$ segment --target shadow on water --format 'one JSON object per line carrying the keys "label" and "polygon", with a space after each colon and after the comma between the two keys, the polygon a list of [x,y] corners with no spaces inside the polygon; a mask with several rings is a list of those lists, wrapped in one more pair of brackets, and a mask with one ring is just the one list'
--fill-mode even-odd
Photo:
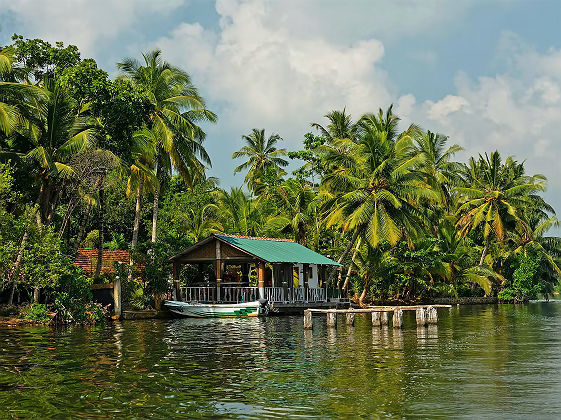
{"label": "shadow on water", "polygon": [[328,328],[324,317],[313,317],[313,331],[304,330],[301,317],[278,317],[262,319],[199,319],[153,320],[117,323],[101,327],[70,327],[58,329],[27,327],[0,330],[0,404],[8,417],[52,416],[57,417],[231,417],[252,418],[275,417],[305,417],[340,418],[355,415],[370,417],[420,417],[557,418],[561,409],[559,369],[561,358],[561,302],[533,302],[527,305],[468,306],[439,309],[439,326],[416,328],[414,312],[404,313],[405,329],[372,327],[369,315],[356,315],[354,327],[347,326],[342,316],[336,328]]}

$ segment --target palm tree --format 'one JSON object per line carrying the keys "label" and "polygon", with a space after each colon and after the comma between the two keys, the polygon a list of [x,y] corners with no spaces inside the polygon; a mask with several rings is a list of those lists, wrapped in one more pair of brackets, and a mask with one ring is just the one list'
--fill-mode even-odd
{"label": "palm tree", "polygon": [[[192,188],[194,182],[204,174],[205,165],[210,165],[210,158],[203,145],[205,134],[198,123],[202,121],[216,122],[216,115],[207,109],[204,100],[199,94],[187,73],[161,60],[161,50],[155,50],[143,55],[144,61],[143,65],[132,59],[128,59],[117,65],[124,73],[124,77],[130,80],[141,88],[147,95],[152,106],[151,125],[156,151],[155,161],[156,175],[160,183],[164,177],[171,177],[172,167],[183,177],[185,184]],[[156,242],[159,192],[156,188],[154,195],[152,231],[152,243]]]}
{"label": "palm tree", "polygon": [[308,231],[310,227],[313,227],[318,224],[316,208],[317,206],[316,193],[309,183],[301,179],[289,179],[277,188],[275,195],[276,201],[280,210],[280,217],[284,220],[286,225],[294,235],[295,241],[307,247]]}
{"label": "palm tree", "polygon": [[221,222],[227,233],[237,234],[247,236],[257,236],[261,230],[262,224],[262,214],[256,200],[252,199],[250,195],[246,193],[240,188],[233,187],[229,192],[224,190],[219,190],[215,193],[217,202],[221,210]]}
{"label": "palm tree", "polygon": [[451,198],[449,189],[453,183],[460,168],[460,164],[451,160],[454,154],[464,149],[456,144],[446,148],[448,137],[440,134],[427,131],[419,136],[414,136],[416,153],[420,154],[423,158],[419,170],[427,175],[427,182],[440,196],[440,203],[444,205],[447,211],[450,211]]}
{"label": "palm tree", "polygon": [[[328,158],[337,164],[337,169],[323,179],[322,188],[333,197],[329,201],[327,226],[340,225],[344,231],[358,231],[373,248],[377,248],[384,240],[394,245],[401,239],[416,231],[420,225],[422,215],[414,204],[421,196],[432,200],[436,196],[423,179],[422,175],[414,170],[421,160],[420,156],[412,154],[412,140],[410,134],[404,133],[395,141],[389,138],[386,133],[372,129],[363,135],[357,144],[345,139],[334,141],[334,148]],[[339,149],[344,149],[345,153],[340,153]]]}
{"label": "palm tree", "polygon": [[457,210],[458,220],[456,225],[461,235],[466,236],[471,232],[481,227],[484,245],[479,265],[483,265],[488,252],[492,235],[499,241],[504,241],[506,231],[513,231],[517,225],[521,227],[525,225],[520,216],[521,209],[531,204],[531,195],[536,192],[545,190],[545,177],[541,175],[535,175],[531,177],[524,175],[524,163],[518,163],[510,156],[503,165],[499,152],[495,151],[491,155],[479,156],[478,160],[471,158],[464,170],[462,187],[455,187],[455,191],[463,196],[463,202]]}
{"label": "palm tree", "polygon": [[319,131],[322,137],[324,137],[328,143],[331,143],[338,139],[345,139],[354,140],[356,136],[358,127],[352,120],[351,116],[347,114],[345,109],[341,111],[334,110],[323,116],[329,120],[329,124],[325,127],[318,123],[312,123],[311,126]]}
{"label": "palm tree", "polygon": [[220,209],[214,204],[210,203],[196,209],[190,208],[187,213],[176,216],[174,222],[179,224],[188,236],[194,243],[214,233],[223,232],[223,227],[219,220],[214,216]]}
{"label": "palm tree", "polygon": [[234,173],[237,173],[247,169],[248,171],[245,178],[245,182],[251,190],[255,190],[256,186],[261,183],[266,171],[270,169],[280,175],[284,175],[285,173],[282,167],[286,167],[289,163],[282,157],[287,155],[286,149],[277,149],[276,144],[283,139],[277,134],[272,134],[266,139],[265,130],[253,129],[251,133],[242,137],[246,144],[239,150],[233,153],[232,159],[247,157],[247,161],[235,168]]}
{"label": "palm tree", "polygon": [[159,189],[159,185],[157,177],[153,170],[155,161],[157,143],[155,137],[156,135],[153,130],[144,127],[133,134],[132,156],[134,161],[131,165],[128,173],[127,188],[126,195],[136,193],[135,213],[129,265],[129,280],[132,279],[132,268],[134,264],[134,252],[137,246],[140,227],[141,212],[141,208],[143,196],[148,190],[154,192]]}
{"label": "palm tree", "polygon": [[[365,243],[374,248],[378,248],[381,243],[387,242],[393,246],[404,237],[411,243],[411,236],[418,232],[424,223],[422,214],[416,205],[419,199],[424,198],[430,201],[436,201],[435,193],[424,180],[423,175],[415,170],[422,160],[421,156],[414,154],[412,135],[417,127],[412,127],[397,136],[392,127],[396,118],[388,112],[390,120],[381,122],[374,116],[368,116],[361,119],[361,136],[356,142],[346,139],[335,140],[331,146],[324,149],[326,160],[332,162],[334,169],[324,177],[321,187],[326,196],[326,226],[340,226],[344,232],[351,231],[353,235],[348,252],[358,237],[362,237]],[[339,271],[339,285],[342,280],[342,272]],[[386,127],[387,131],[380,131],[380,127]]]}

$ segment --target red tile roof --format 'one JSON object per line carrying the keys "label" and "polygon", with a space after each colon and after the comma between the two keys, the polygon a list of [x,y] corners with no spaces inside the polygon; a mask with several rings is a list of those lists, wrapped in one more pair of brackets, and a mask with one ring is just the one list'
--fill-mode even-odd
{"label": "red tile roof", "polygon": [[[114,269],[113,266],[115,262],[119,261],[125,264],[129,264],[130,255],[128,251],[124,250],[103,250],[103,258],[102,262],[101,273],[113,273]],[[78,249],[78,253],[74,263],[78,267],[82,268],[85,273],[90,274],[95,273],[97,263],[98,251],[97,249]]]}

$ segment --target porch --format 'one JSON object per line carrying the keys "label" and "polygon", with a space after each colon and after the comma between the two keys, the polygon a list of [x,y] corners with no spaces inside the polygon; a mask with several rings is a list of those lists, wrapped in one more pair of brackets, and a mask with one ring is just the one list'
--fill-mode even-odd
{"label": "porch", "polygon": [[[215,302],[230,303],[240,303],[254,301],[260,298],[259,287],[251,287],[229,286],[224,285],[219,288],[214,286],[192,287],[181,287],[181,295],[183,300],[187,302],[211,303]],[[264,299],[272,303],[304,303],[327,302],[327,290],[323,288],[312,288],[298,287],[294,288],[272,287],[264,287]],[[217,295],[220,291],[220,296]]]}
{"label": "porch", "polygon": [[[338,266],[336,262],[290,240],[266,238],[242,237],[230,235],[214,234],[169,259],[173,266],[175,291],[176,299],[188,302],[213,303],[239,303],[265,299],[272,303],[317,303],[328,302],[327,279],[327,269],[331,266]],[[180,271],[183,265],[198,266],[198,273],[204,272],[203,266],[212,267],[210,274],[208,268],[203,278],[181,284]]]}

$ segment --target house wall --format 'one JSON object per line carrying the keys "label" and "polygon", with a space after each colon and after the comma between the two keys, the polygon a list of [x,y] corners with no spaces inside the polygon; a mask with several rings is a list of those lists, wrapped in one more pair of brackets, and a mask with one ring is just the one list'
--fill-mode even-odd
{"label": "house wall", "polygon": [[[308,267],[312,269],[312,277],[308,279],[308,288],[318,288],[318,268],[316,264],[308,264]],[[304,287],[304,279],[303,264],[294,264],[293,266],[298,269],[298,287]]]}

